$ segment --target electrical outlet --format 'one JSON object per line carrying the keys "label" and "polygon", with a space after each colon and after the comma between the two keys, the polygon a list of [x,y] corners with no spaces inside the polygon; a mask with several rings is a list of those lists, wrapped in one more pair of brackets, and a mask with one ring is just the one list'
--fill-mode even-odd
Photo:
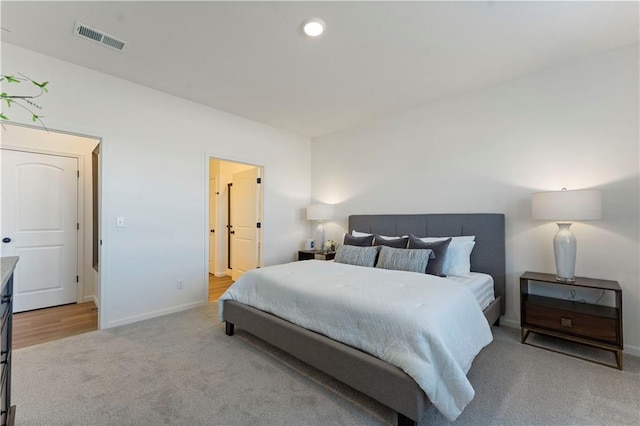
{"label": "electrical outlet", "polygon": [[177,283],[177,289],[180,290],[184,289],[184,280],[178,280]]}

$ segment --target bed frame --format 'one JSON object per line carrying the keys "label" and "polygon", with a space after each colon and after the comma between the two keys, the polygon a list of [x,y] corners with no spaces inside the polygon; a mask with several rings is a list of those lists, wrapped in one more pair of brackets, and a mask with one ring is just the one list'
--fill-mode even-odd
{"label": "bed frame", "polygon": [[[224,318],[227,336],[233,335],[235,326],[239,327],[395,410],[398,414],[398,425],[414,425],[421,420],[430,403],[424,392],[413,379],[400,369],[364,352],[333,340],[325,336],[300,327],[273,315],[228,299],[224,304]],[[490,324],[499,325],[499,318],[505,311],[505,219],[503,214],[418,214],[414,215],[353,215],[349,217],[349,231],[357,231],[390,236],[413,234],[420,237],[476,235],[476,243],[471,256],[472,271],[490,274],[494,279],[495,300],[483,311]]]}

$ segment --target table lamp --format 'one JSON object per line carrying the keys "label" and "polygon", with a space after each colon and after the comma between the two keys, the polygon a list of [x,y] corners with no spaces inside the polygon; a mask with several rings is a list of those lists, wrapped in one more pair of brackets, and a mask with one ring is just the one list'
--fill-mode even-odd
{"label": "table lamp", "polygon": [[571,221],[596,220],[601,218],[601,192],[597,190],[568,190],[564,188],[560,191],[541,192],[532,194],[532,219],[537,220],[543,220],[556,221],[559,228],[553,239],[557,275],[556,280],[563,282],[571,282],[575,281],[574,275],[577,246],[575,237],[570,230]]}
{"label": "table lamp", "polygon": [[322,251],[324,247],[324,222],[333,219],[334,209],[333,205],[319,204],[311,204],[307,209],[307,220],[313,221],[317,221],[318,223],[316,230],[316,240],[315,249]]}

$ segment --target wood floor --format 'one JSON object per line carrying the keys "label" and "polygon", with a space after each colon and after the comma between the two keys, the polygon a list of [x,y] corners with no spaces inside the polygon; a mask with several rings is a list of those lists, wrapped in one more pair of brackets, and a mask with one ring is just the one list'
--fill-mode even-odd
{"label": "wood floor", "polygon": [[91,331],[97,330],[98,310],[93,301],[79,304],[73,304],[13,314],[13,350],[66,337]]}
{"label": "wood floor", "polygon": [[[97,330],[98,309],[93,302],[65,305],[61,306],[13,314],[13,350],[66,337],[91,331]],[[233,282],[229,276],[217,277],[209,274],[209,291],[208,298],[209,302],[215,302]]]}
{"label": "wood floor", "polygon": [[215,302],[227,289],[233,282],[230,276],[217,277],[211,274],[209,276],[209,302]]}

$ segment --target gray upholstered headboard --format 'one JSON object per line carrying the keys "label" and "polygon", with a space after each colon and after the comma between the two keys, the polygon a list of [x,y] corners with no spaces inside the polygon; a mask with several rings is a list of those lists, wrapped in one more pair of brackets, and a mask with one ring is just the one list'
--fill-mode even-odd
{"label": "gray upholstered headboard", "polygon": [[387,215],[350,215],[348,232],[355,230],[363,232],[389,236],[407,235],[411,233],[419,237],[434,237],[472,235],[476,235],[476,243],[471,255],[471,271],[486,273],[494,277],[495,297],[501,296],[501,314],[505,314],[505,218],[503,214],[391,214]]}

